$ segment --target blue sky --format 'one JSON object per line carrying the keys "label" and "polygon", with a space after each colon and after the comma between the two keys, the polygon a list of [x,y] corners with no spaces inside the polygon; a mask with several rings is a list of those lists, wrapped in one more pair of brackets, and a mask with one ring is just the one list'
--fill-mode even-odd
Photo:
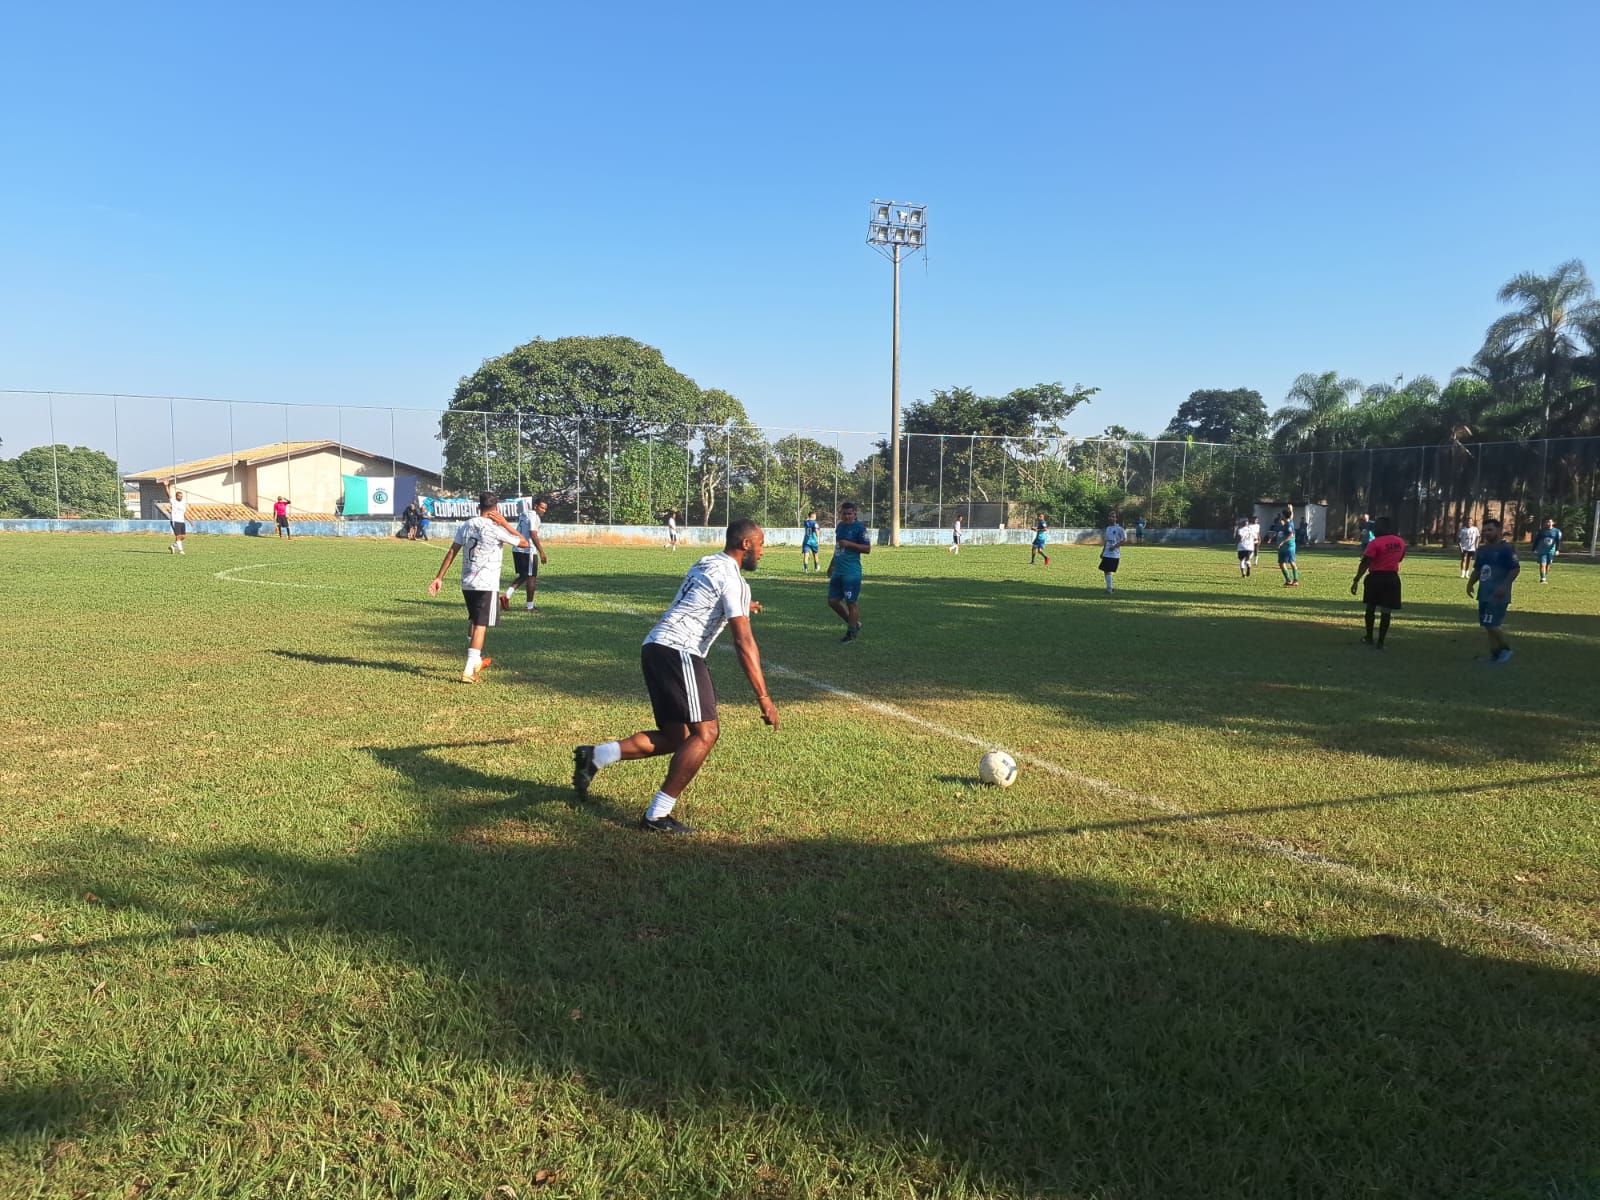
{"label": "blue sky", "polygon": [[[1297,373],[1333,369],[1368,380],[1449,372],[1472,357],[1507,278],[1579,256],[1600,276],[1600,162],[1593,153],[1600,5],[1562,1],[1522,11],[1467,3],[802,6],[706,5],[11,5],[0,19],[0,387],[439,408],[477,363],[536,336],[621,333],[651,344],[703,386],[733,391],[758,423],[881,430],[889,420],[890,267],[864,243],[869,202],[878,197],[929,204],[930,254],[903,269],[903,398],[961,384],[992,394],[1050,379],[1103,389],[1069,426],[1085,436],[1113,422],[1155,433],[1195,387],[1257,387],[1274,407]],[[32,409],[0,395],[6,454],[38,435]]]}

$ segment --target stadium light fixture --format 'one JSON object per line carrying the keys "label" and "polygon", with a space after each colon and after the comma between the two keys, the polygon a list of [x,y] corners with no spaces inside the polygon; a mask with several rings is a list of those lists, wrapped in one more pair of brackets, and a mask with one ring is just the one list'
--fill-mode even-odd
{"label": "stadium light fixture", "polygon": [[870,212],[868,243],[893,262],[893,327],[890,453],[890,545],[900,544],[901,485],[899,384],[900,380],[900,265],[903,253],[926,251],[926,206],[874,199]]}

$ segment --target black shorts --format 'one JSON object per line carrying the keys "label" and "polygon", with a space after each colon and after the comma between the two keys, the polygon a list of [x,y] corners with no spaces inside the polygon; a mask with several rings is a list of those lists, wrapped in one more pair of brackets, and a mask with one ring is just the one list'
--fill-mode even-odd
{"label": "black shorts", "polygon": [[1099,570],[1104,573],[1116,573],[1120,562],[1120,558],[1107,557],[1103,556],[1100,560]]}
{"label": "black shorts", "polygon": [[186,522],[168,522],[171,526],[173,535],[180,538],[186,536]]}
{"label": "black shorts", "polygon": [[1250,549],[1238,549],[1237,554],[1240,561],[1248,560],[1253,556],[1254,551]]}
{"label": "black shorts", "polygon": [[1366,605],[1390,611],[1399,611],[1402,606],[1402,589],[1398,572],[1370,572],[1364,576],[1363,598]]}
{"label": "black shorts", "polygon": [[276,524],[278,528],[287,530],[289,527],[289,522],[287,516],[280,515],[276,517]]}
{"label": "black shorts", "polygon": [[1461,552],[1462,557],[1466,562],[1471,563],[1475,557],[1475,550],[1469,550],[1463,549]]}
{"label": "black shorts", "polygon": [[536,578],[539,564],[537,552],[532,550],[527,551],[513,550],[512,555],[514,567],[517,577],[525,579]]}
{"label": "black shorts", "polygon": [[704,657],[655,643],[645,643],[641,650],[641,665],[657,728],[662,730],[681,725],[693,725],[717,720],[716,698]]}
{"label": "black shorts", "polygon": [[497,624],[499,608],[498,601],[498,593],[494,591],[468,590],[463,589],[462,595],[468,611],[470,623],[475,626],[491,627]]}

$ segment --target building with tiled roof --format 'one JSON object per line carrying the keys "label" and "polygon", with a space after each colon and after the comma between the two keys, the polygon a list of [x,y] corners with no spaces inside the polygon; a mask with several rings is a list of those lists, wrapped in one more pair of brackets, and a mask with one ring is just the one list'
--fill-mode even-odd
{"label": "building with tiled roof", "polygon": [[273,503],[281,495],[289,499],[291,518],[339,512],[344,475],[382,477],[415,475],[419,494],[438,492],[442,480],[437,472],[333,441],[286,441],[158,468],[126,476],[126,482],[138,485],[140,516],[145,519],[166,519],[166,480],[173,479],[191,502],[190,520],[223,519],[199,515],[214,508],[231,513],[249,513],[247,519],[270,518]]}

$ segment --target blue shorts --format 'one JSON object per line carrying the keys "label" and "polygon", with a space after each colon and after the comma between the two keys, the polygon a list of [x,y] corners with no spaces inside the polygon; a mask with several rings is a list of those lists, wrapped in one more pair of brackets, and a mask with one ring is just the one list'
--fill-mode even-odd
{"label": "blue shorts", "polygon": [[817,540],[809,538],[802,541],[802,549],[803,553],[817,553],[819,549],[819,544]]}
{"label": "blue shorts", "polygon": [[1277,560],[1279,564],[1292,564],[1296,563],[1296,548],[1293,546],[1279,548],[1277,555]]}
{"label": "blue shorts", "polygon": [[1536,563],[1548,566],[1553,562],[1554,555],[1551,553],[1539,553],[1535,555]]}
{"label": "blue shorts", "polygon": [[1479,624],[1485,629],[1497,629],[1501,627],[1506,616],[1509,606],[1509,601],[1497,602],[1479,599]]}
{"label": "blue shorts", "polygon": [[1044,536],[1037,536],[1032,543],[1033,548],[1041,550],[1046,548],[1046,542]]}
{"label": "blue shorts", "polygon": [[828,600],[838,600],[847,603],[855,603],[860,595],[861,577],[845,577],[835,574],[829,578]]}

